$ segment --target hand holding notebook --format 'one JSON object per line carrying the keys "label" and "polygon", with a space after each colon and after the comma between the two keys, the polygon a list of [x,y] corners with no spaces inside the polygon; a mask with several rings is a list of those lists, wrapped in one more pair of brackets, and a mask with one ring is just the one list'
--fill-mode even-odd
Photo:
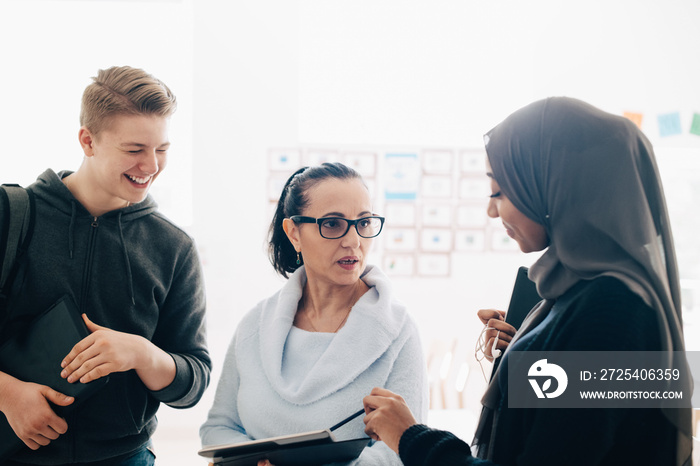
{"label": "hand holding notebook", "polygon": [[[108,382],[107,376],[90,383],[70,383],[60,376],[62,359],[73,349],[74,345],[90,334],[72,300],[67,296],[62,298],[30,324],[27,332],[3,343],[0,349],[0,370],[16,379],[24,382],[23,387],[30,387],[29,392],[21,394],[25,403],[37,403],[41,406],[47,402],[52,403],[51,408],[56,412],[55,416],[46,415],[47,422],[51,427],[44,427],[44,435],[37,437],[33,446],[42,445],[55,438],[66,429],[65,422],[60,418]],[[0,463],[22,448],[25,443],[19,439],[8,422],[4,414],[0,413]],[[76,399],[70,403],[61,400],[59,394],[68,395]],[[37,405],[31,408],[16,406],[6,409],[22,409],[34,413]]]}
{"label": "hand holding notebook", "polygon": [[[7,416],[8,422],[13,421],[10,426],[24,443],[33,449],[43,446],[56,439],[67,431],[67,422],[53,411],[52,406],[68,407],[76,400],[59,392],[47,386],[18,380],[6,374],[3,374],[3,398],[12,401],[2,404],[2,410]],[[4,431],[0,427],[0,432]]]}

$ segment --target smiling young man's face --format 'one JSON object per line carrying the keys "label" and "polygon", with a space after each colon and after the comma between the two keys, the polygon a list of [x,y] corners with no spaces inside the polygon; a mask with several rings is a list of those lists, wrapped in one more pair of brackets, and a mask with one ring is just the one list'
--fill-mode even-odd
{"label": "smiling young man's face", "polygon": [[170,145],[168,137],[169,118],[147,115],[118,115],[113,117],[105,129],[95,136],[87,128],[81,128],[79,138],[88,162],[86,166],[89,177],[91,202],[100,213],[124,207],[127,203],[134,204],[144,200],[153,182],[165,167],[167,160],[167,151]]}

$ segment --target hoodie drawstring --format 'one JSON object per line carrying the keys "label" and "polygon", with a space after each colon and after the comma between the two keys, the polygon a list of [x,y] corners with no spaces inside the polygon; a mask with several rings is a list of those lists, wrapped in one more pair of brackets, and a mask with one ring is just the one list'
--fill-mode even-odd
{"label": "hoodie drawstring", "polygon": [[122,217],[122,212],[120,211],[117,218],[120,237],[123,253],[125,259],[126,265],[127,281],[128,281],[130,297],[133,305],[135,305],[135,301],[133,285],[133,279],[130,264],[128,253],[124,239],[121,219]]}
{"label": "hoodie drawstring", "polygon": [[75,202],[71,202],[71,218],[69,226],[68,237],[68,246],[69,250],[70,258],[73,259],[74,244],[74,228],[76,216],[76,207]]}

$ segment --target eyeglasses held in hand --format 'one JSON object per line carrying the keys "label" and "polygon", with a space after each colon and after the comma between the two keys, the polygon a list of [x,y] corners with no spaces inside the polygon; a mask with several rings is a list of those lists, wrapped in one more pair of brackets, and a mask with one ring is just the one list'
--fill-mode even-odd
{"label": "eyeglasses held in hand", "polygon": [[369,216],[351,220],[340,217],[330,217],[316,218],[296,215],[289,218],[296,223],[316,223],[319,227],[319,232],[322,237],[328,239],[338,239],[346,235],[349,231],[350,227],[354,225],[359,236],[365,238],[372,238],[378,236],[382,229],[385,218],[378,216]]}

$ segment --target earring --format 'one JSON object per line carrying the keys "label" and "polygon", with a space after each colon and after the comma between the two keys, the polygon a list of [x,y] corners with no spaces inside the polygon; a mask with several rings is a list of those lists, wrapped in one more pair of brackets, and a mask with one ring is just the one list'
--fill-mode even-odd
{"label": "earring", "polygon": [[300,253],[298,250],[297,253],[296,264],[299,265],[301,264]]}

